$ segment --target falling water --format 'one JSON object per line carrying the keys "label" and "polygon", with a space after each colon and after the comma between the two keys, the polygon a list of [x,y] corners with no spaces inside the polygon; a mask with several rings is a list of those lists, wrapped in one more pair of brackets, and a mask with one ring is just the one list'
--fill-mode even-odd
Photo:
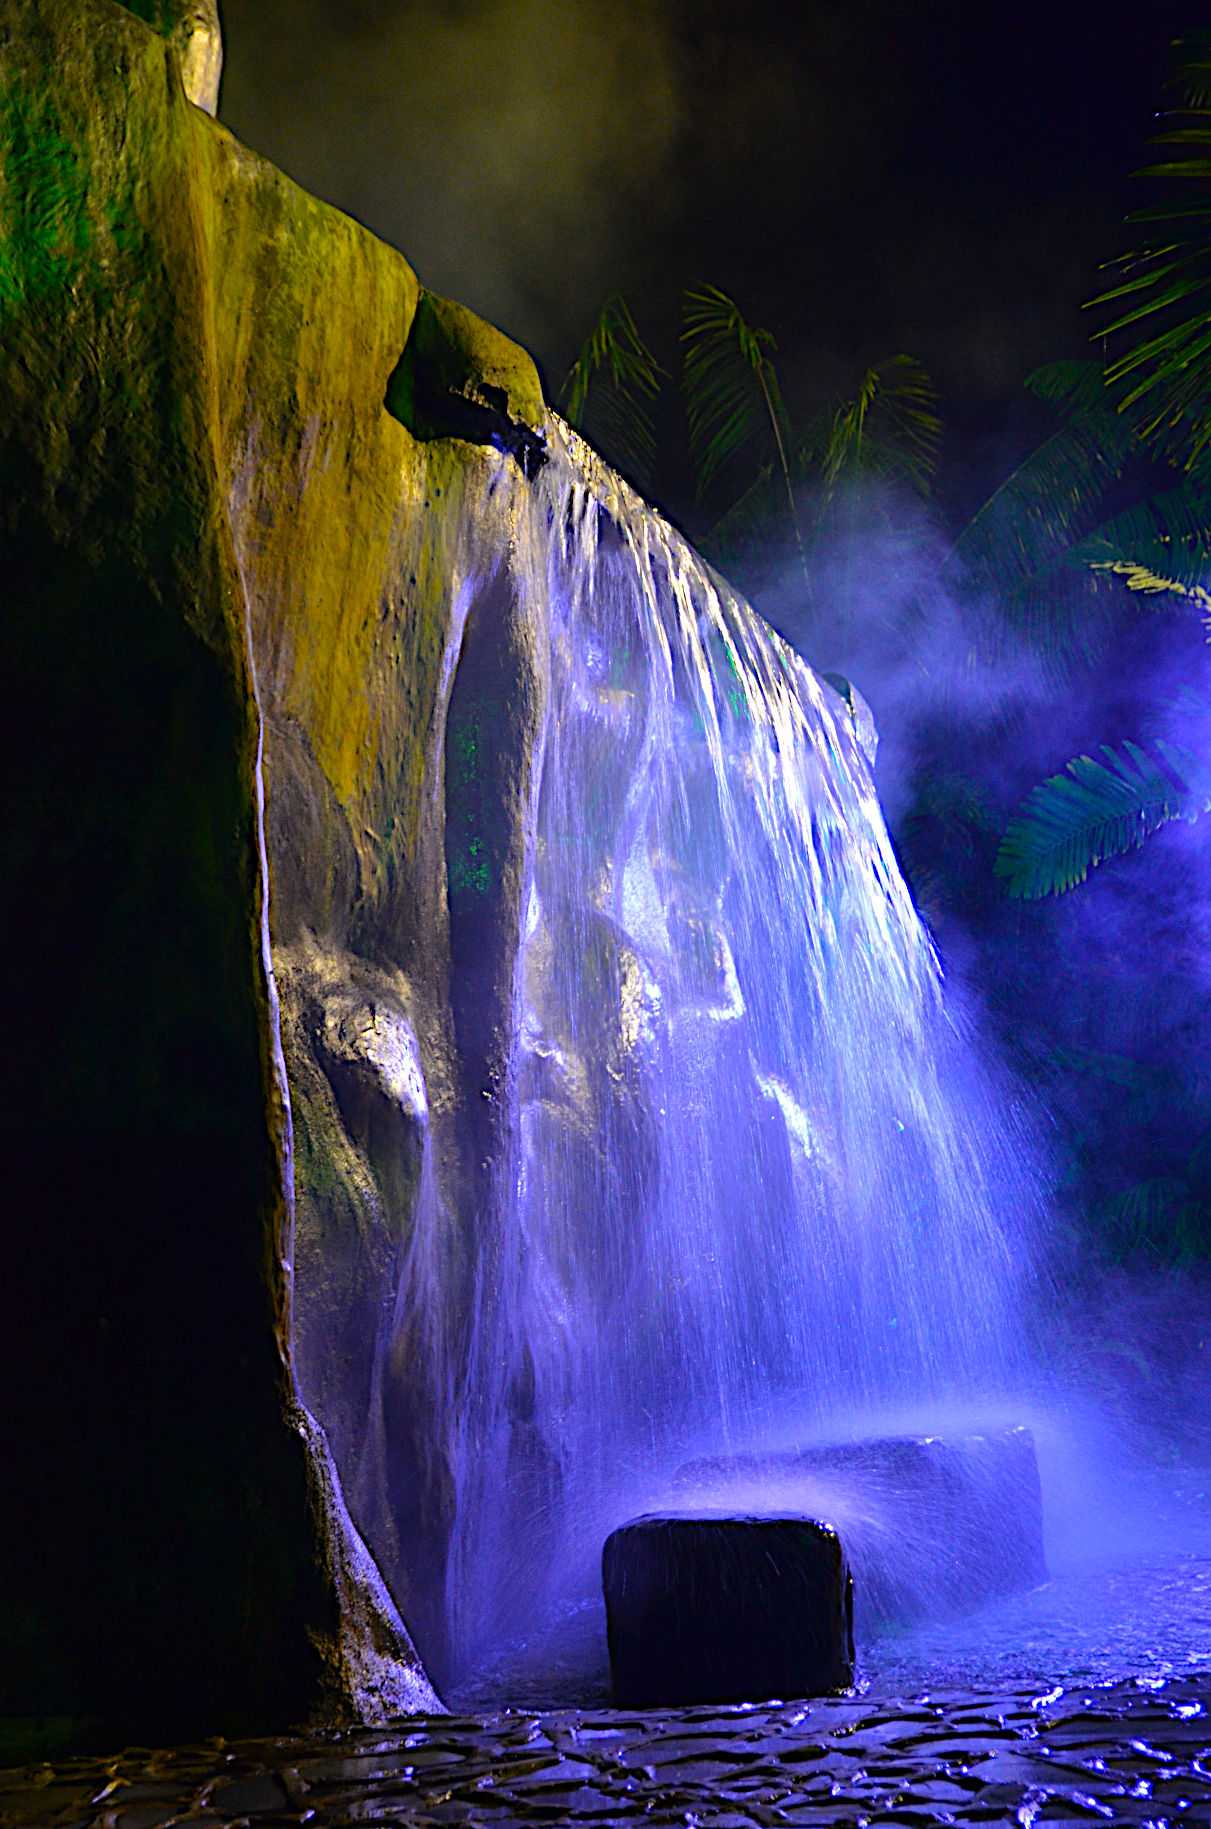
{"label": "falling water", "polygon": [[896,863],[859,733],[844,701],[575,436],[552,420],[550,462],[524,492],[530,613],[549,648],[548,683],[514,992],[516,1045],[507,1093],[509,1150],[495,1177],[496,1220],[475,1277],[473,1338],[451,1398],[457,1498],[449,1609],[463,1663],[552,1604],[589,1588],[605,1531],[652,1499],[688,1452],[848,1431],[860,1415],[996,1398],[1016,1375],[1018,1287],[1030,1253],[1010,1111],[990,1096],[944,1005],[939,961]]}

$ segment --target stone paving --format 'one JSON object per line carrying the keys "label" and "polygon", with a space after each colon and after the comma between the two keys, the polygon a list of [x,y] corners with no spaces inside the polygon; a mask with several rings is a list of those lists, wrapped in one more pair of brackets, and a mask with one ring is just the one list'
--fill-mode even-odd
{"label": "stone paving", "polygon": [[686,1825],[704,1829],[771,1829],[784,1825],[1070,1824],[1211,1825],[1211,1681],[1204,1675],[981,1693],[939,1691],[898,1702],[853,1696],[789,1704],[634,1713],[594,1710],[410,1719],[393,1728],[233,1742],[218,1740],[168,1751],[130,1749],[112,1758],[79,1758],[0,1772],[0,1826],[10,1829],[288,1829],[348,1829],[367,1824],[428,1825]]}

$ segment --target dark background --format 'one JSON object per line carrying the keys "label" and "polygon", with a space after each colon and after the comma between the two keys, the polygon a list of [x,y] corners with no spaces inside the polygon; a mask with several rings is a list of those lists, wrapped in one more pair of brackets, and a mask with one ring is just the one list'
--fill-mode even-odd
{"label": "dark background", "polygon": [[[1051,8],[832,0],[803,5],[581,0],[223,0],[227,59],[220,116],[242,139],[404,251],[425,283],[470,305],[528,346],[554,393],[607,292],[622,289],[656,354],[675,367],[680,288],[707,279],[733,294],[750,320],[776,332],[786,393],[803,408],[845,392],[864,363],[905,349],[935,376],[948,429],[939,496],[958,514],[970,509],[1035,432],[1020,382],[1036,364],[1088,352],[1093,322],[1079,308],[1098,288],[1098,266],[1125,247],[1123,220],[1167,71],[1169,42],[1203,14],[1190,0],[1117,8],[1063,0]],[[687,505],[683,440],[670,402],[655,494],[675,514]]]}

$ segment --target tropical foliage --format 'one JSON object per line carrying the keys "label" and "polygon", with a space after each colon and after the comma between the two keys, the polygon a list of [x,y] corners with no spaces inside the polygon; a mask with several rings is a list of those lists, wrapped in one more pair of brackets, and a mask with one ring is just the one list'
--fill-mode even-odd
{"label": "tropical foliage", "polygon": [[[1069,555],[1092,579],[1119,582],[1145,604],[1177,603],[1209,618],[1211,597],[1206,581],[1211,539],[1211,122],[1211,32],[1179,42],[1173,87],[1178,105],[1154,143],[1176,149],[1174,156],[1148,166],[1140,175],[1163,184],[1163,195],[1128,219],[1154,228],[1150,240],[1114,264],[1119,280],[1091,303],[1115,309],[1102,334],[1129,339],[1105,370],[1106,398],[1114,400],[1121,434],[1183,468],[1182,476],[1085,536]],[[1211,759],[1159,739],[1152,755],[1133,743],[1103,748],[1105,763],[1080,755],[1032,791],[1009,825],[995,865],[1012,895],[1033,898],[1074,888],[1097,863],[1137,847],[1162,826],[1211,808]]]}
{"label": "tropical foliage", "polygon": [[642,487],[651,481],[656,449],[652,404],[659,392],[664,371],[641,337],[627,302],[618,292],[608,296],[563,385],[559,401],[568,423],[602,446],[614,463]]}
{"label": "tropical foliage", "polygon": [[691,454],[695,464],[700,498],[739,454],[763,436],[771,443],[788,488],[790,481],[788,448],[790,429],[773,360],[776,345],[771,331],[750,326],[733,300],[717,287],[706,285],[684,293],[684,383]]}
{"label": "tropical foliage", "polygon": [[750,324],[733,298],[712,285],[688,290],[683,297],[683,385],[699,501],[731,497],[730,503],[699,539],[706,552],[758,596],[762,566],[790,540],[795,546],[802,574],[804,603],[812,602],[815,557],[822,541],[836,532],[857,481],[879,481],[928,494],[936,467],[941,427],[933,384],[919,361],[901,353],[866,368],[853,395],[795,421],[788,410],[774,360],[777,348],[773,333]]}
{"label": "tropical foliage", "polygon": [[1103,762],[1084,754],[1071,759],[1065,770],[1033,789],[1019,812],[1009,822],[994,866],[1012,895],[1028,899],[1064,892],[1085,881],[1094,865],[1138,846],[1165,824],[1211,810],[1211,767],[1200,758],[1158,738],[1155,757],[1129,740],[1118,748],[1102,745]]}
{"label": "tropical foliage", "polygon": [[1211,449],[1211,320],[1207,308],[1211,276],[1211,34],[1205,31],[1178,42],[1176,69],[1170,86],[1176,102],[1154,144],[1174,151],[1137,174],[1159,182],[1155,201],[1131,214],[1129,222],[1149,226],[1145,242],[1112,264],[1119,278],[1091,304],[1114,309],[1103,334],[1130,337],[1107,370],[1108,385],[1120,390],[1124,410],[1138,413],[1143,433],[1165,453],[1193,465]]}
{"label": "tropical foliage", "polygon": [[[1157,736],[1149,749],[1133,742],[1101,746],[1102,760],[1080,754],[1032,790],[1009,823],[995,864],[1011,896],[1032,899],[1069,890],[1084,882],[1095,865],[1133,850],[1174,819],[1193,819],[1211,806],[1211,759],[1168,735]],[[1199,615],[1211,636],[1211,594],[1204,583],[1211,544],[1211,464],[1202,456],[1175,483],[1150,493],[1080,535],[1041,574],[1057,587],[1041,594],[1047,622],[1035,621],[1035,638],[1045,637],[1049,659],[1093,658],[1115,628],[1115,616],[1125,597],[1145,609],[1171,608]],[[1159,722],[1169,734],[1208,721],[1196,695],[1188,691],[1161,712]],[[1001,600],[1012,612],[1027,599],[1008,591]],[[1119,427],[1131,422],[1119,413]]]}
{"label": "tropical foliage", "polygon": [[1122,478],[1136,447],[1131,423],[1116,413],[1104,387],[1100,364],[1068,361],[1041,368],[1026,379],[1027,389],[1055,410],[1057,426],[998,487],[960,532],[943,567],[942,585],[988,599],[998,613],[985,619],[985,637],[993,646],[1026,642],[1055,671],[1064,672],[1078,655],[1088,657],[1104,606],[1096,600],[1109,581],[1090,570],[1093,551],[1106,560],[1115,555],[1113,526],[1101,519],[1109,490]]}

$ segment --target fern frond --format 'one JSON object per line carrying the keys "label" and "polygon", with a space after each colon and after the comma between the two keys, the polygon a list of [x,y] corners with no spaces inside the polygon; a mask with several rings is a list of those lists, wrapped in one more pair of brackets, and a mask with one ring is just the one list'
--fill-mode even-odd
{"label": "fern frond", "polygon": [[1064,772],[1035,787],[1007,827],[995,863],[996,874],[1006,879],[1007,893],[1016,898],[1033,899],[1073,889],[1101,862],[1136,848],[1164,825],[1179,818],[1191,818],[1211,807],[1211,779],[1198,760],[1165,744],[1156,744],[1171,774],[1140,747],[1128,741],[1119,750],[1103,744],[1104,763],[1084,754],[1069,761]]}
{"label": "fern frond", "polygon": [[567,422],[602,447],[603,454],[639,482],[648,482],[655,456],[655,436],[650,404],[659,392],[664,371],[641,337],[624,296],[614,292],[607,299],[564,382],[559,399]]}

